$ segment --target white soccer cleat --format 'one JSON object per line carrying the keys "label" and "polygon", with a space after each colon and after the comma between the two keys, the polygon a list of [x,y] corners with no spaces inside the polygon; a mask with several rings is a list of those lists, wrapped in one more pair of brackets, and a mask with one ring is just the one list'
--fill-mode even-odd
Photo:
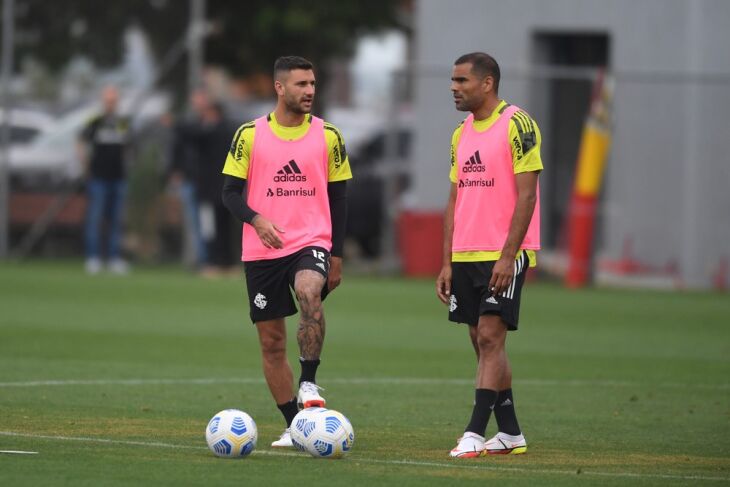
{"label": "white soccer cleat", "polygon": [[115,258],[110,261],[109,266],[109,270],[112,274],[121,275],[127,275],[129,272],[129,264],[121,258]]}
{"label": "white soccer cleat", "polygon": [[278,448],[293,448],[293,445],[291,435],[290,428],[286,428],[278,440],[272,442],[271,447]]}
{"label": "white soccer cleat", "polygon": [[527,442],[522,434],[515,436],[500,432],[499,432],[485,443],[485,447],[488,454],[524,454],[527,450]]}
{"label": "white soccer cleat", "polygon": [[325,407],[326,403],[325,399],[319,394],[319,390],[325,390],[312,382],[303,381],[300,385],[297,397],[298,406],[303,409],[314,407]]}
{"label": "white soccer cleat", "polygon": [[85,260],[85,269],[86,273],[90,275],[94,275],[98,274],[102,271],[103,267],[102,261],[99,258],[93,257]]}
{"label": "white soccer cleat", "polygon": [[485,438],[473,432],[465,432],[463,436],[459,439],[456,447],[450,451],[450,456],[456,458],[474,458],[486,455],[485,442]]}

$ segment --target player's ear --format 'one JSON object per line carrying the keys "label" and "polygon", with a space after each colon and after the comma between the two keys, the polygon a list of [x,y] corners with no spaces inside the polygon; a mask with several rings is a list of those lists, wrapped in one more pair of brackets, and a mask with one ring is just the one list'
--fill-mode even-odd
{"label": "player's ear", "polygon": [[491,75],[487,75],[483,80],[482,86],[485,94],[490,92],[493,91],[494,87],[494,79]]}
{"label": "player's ear", "polygon": [[283,96],[284,94],[284,88],[283,83],[279,80],[275,80],[274,85],[275,90],[278,96]]}

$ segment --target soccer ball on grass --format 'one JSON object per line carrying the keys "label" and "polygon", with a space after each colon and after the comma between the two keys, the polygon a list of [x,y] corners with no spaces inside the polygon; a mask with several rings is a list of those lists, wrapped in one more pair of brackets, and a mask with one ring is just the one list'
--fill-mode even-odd
{"label": "soccer ball on grass", "polygon": [[216,456],[230,458],[240,458],[248,456],[256,447],[257,437],[257,428],[253,419],[245,412],[235,409],[227,409],[217,413],[209,422],[206,428],[206,440],[209,448]]}
{"label": "soccer ball on grass", "polygon": [[322,408],[308,408],[299,412],[292,421],[291,428],[292,441],[295,447],[301,451],[305,451],[318,458],[340,458],[348,453],[354,444],[354,433],[351,423],[342,413],[334,410]]}

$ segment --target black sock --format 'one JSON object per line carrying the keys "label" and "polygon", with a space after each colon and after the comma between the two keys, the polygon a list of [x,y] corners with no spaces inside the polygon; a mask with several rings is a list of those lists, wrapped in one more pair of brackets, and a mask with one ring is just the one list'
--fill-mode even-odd
{"label": "black sock", "polygon": [[485,435],[487,424],[497,397],[497,392],[489,389],[476,389],[475,394],[475,402],[471,419],[464,432],[472,432],[481,436]]}
{"label": "black sock", "polygon": [[320,359],[312,360],[306,360],[300,357],[301,373],[299,380],[299,384],[306,381],[309,382],[316,383],[315,377],[317,369],[320,364]]}
{"label": "black sock", "polygon": [[277,406],[281,412],[285,419],[288,428],[291,424],[293,419],[299,411],[296,398],[292,398],[291,400],[283,404],[278,404]]}
{"label": "black sock", "polygon": [[522,434],[516,417],[512,389],[507,389],[502,391],[499,391],[494,409],[495,416],[498,426],[500,432],[515,436]]}

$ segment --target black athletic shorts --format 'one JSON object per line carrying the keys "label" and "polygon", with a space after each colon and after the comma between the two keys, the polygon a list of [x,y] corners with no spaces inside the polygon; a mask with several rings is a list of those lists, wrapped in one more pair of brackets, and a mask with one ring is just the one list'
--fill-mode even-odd
{"label": "black athletic shorts", "polygon": [[328,293],[327,282],[330,252],[320,247],[306,247],[290,255],[275,259],[252,261],[244,262],[244,267],[248,293],[251,319],[254,323],[293,315],[297,313],[297,307],[291,293],[294,287],[295,274],[301,270],[310,270],[317,271],[325,277],[325,282],[321,294],[323,301]]}
{"label": "black athletic shorts", "polygon": [[449,306],[449,320],[458,323],[465,323],[471,326],[477,326],[480,315],[495,314],[500,316],[510,330],[518,329],[518,323],[521,292],[529,262],[528,254],[523,250],[515,262],[515,273],[512,283],[507,290],[497,296],[493,296],[488,287],[492,274],[493,267],[496,261],[480,262],[452,262],[452,272],[451,295]]}

